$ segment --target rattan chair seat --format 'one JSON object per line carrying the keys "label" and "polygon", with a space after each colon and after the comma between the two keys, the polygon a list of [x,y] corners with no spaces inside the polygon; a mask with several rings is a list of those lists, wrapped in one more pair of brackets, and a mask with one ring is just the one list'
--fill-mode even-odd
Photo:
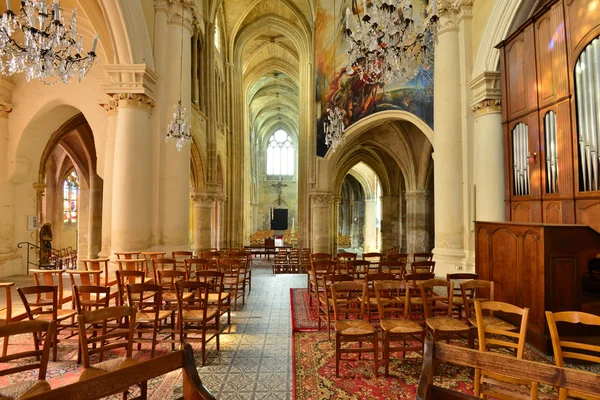
{"label": "rattan chair seat", "polygon": [[367,335],[371,334],[375,332],[375,328],[368,321],[360,320],[341,320],[335,322],[334,327],[337,332],[343,335],[357,335],[355,336],[363,335]]}
{"label": "rattan chair seat", "polygon": [[465,323],[457,319],[449,317],[431,317],[426,319],[426,323],[428,327],[434,331],[452,332],[467,331],[469,330],[469,326]]}
{"label": "rattan chair seat", "polygon": [[419,324],[413,321],[405,319],[388,319],[380,321],[380,325],[383,330],[389,333],[400,333],[404,334],[413,333],[420,333],[424,330]]}

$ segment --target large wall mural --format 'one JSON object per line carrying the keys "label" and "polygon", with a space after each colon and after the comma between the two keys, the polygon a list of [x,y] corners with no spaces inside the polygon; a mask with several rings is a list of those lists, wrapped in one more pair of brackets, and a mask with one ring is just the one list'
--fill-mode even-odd
{"label": "large wall mural", "polygon": [[[431,67],[427,69],[420,69],[411,81],[395,84],[369,84],[362,81],[358,73],[347,74],[347,47],[344,36],[344,31],[346,24],[346,9],[350,7],[352,22],[356,23],[356,0],[335,0],[337,10],[334,10],[334,0],[318,0],[315,49],[316,55],[317,138],[317,156],[324,157],[328,149],[326,145],[323,126],[328,105],[338,107],[346,111],[346,128],[363,118],[377,112],[389,110],[401,110],[409,112],[419,117],[433,129],[433,56],[431,60]],[[427,3],[427,0],[414,0],[415,11],[423,10]]]}

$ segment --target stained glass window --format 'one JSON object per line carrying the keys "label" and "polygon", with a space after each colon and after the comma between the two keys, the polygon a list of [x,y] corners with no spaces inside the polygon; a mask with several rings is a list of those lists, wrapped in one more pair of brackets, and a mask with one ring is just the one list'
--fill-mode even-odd
{"label": "stained glass window", "polygon": [[63,183],[63,218],[65,224],[70,223],[77,223],[77,216],[79,185],[79,181],[77,173],[73,170],[65,179]]}
{"label": "stained glass window", "polygon": [[295,152],[293,144],[288,134],[282,130],[278,130],[273,133],[269,140],[267,150],[267,175],[292,176],[294,175],[294,166]]}

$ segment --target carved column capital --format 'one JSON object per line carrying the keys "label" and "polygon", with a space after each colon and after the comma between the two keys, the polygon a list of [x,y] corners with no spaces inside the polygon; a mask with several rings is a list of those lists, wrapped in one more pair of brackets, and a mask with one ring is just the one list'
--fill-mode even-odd
{"label": "carved column capital", "polygon": [[37,194],[43,196],[46,188],[47,188],[47,185],[45,183],[37,182],[32,184],[33,188],[36,190]]}
{"label": "carved column capital", "polygon": [[170,7],[169,5],[169,1],[167,0],[154,0],[154,6],[155,12],[163,12],[168,13]]}
{"label": "carved column capital", "polygon": [[148,68],[146,64],[112,64],[103,66],[104,70],[108,76],[108,81],[102,85],[105,92],[110,96],[119,95],[123,94],[128,95],[138,94],[147,96],[151,101],[146,103],[153,105],[156,98],[156,92],[158,77],[154,72]]}
{"label": "carved column capital", "polygon": [[501,112],[501,88],[500,73],[497,71],[486,71],[468,83],[472,91],[473,100],[471,103],[471,107],[475,114],[476,117],[490,113],[497,113]]}
{"label": "carved column capital", "polygon": [[497,113],[501,113],[502,108],[500,99],[487,99],[479,102],[475,104],[471,107],[476,117],[487,114]]}
{"label": "carved column capital", "polygon": [[218,200],[218,194],[212,191],[204,189],[195,189],[191,192],[190,196],[193,201],[195,206],[200,207],[209,208],[213,206],[214,202]]}
{"label": "carved column capital", "polygon": [[428,200],[430,196],[429,192],[426,190],[416,190],[412,191],[407,191],[405,194],[405,198],[407,201],[414,200]]}
{"label": "carved column capital", "polygon": [[183,14],[183,25],[193,36],[194,30],[199,23],[199,16],[194,0],[167,0],[170,6],[168,23],[181,26],[182,22],[182,12]]}
{"label": "carved column capital", "polygon": [[117,112],[118,108],[118,101],[114,97],[110,95],[106,95],[104,99],[100,100],[98,104],[110,115],[111,115]]}
{"label": "carved column capital", "polygon": [[135,107],[140,108],[147,111],[151,111],[155,104],[155,101],[148,96],[144,94],[132,93],[118,93],[112,95],[113,100],[114,100],[118,107]]}
{"label": "carved column capital", "polygon": [[310,194],[311,201],[313,206],[318,207],[322,207],[329,206],[331,202],[333,197],[331,193],[332,192],[314,192]]}

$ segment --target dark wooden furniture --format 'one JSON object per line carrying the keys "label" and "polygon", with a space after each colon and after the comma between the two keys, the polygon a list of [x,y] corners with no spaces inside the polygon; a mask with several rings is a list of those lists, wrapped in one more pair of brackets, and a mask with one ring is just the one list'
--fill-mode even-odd
{"label": "dark wooden furniture", "polygon": [[52,400],[56,399],[67,400],[85,400],[102,398],[114,393],[121,392],[136,384],[181,368],[183,375],[183,397],[187,400],[215,400],[214,396],[204,387],[196,369],[192,347],[188,344],[184,344],[183,349],[130,366],[83,381],[61,387],[39,395],[29,398],[29,400]]}
{"label": "dark wooden furniture", "polygon": [[548,352],[552,346],[545,321],[544,311],[574,311],[582,309],[582,275],[587,269],[587,262],[600,251],[600,234],[589,227],[580,225],[551,225],[528,223],[505,223],[475,222],[475,247],[476,271],[480,279],[494,281],[494,299],[530,309],[530,321],[528,327],[527,340],[542,351]]}
{"label": "dark wooden furniture", "polygon": [[[510,221],[579,224],[586,224],[600,232],[600,191],[585,191],[581,164],[587,164],[580,155],[575,76],[575,69],[578,58],[587,45],[600,34],[600,7],[592,7],[591,0],[550,0],[540,2],[532,17],[497,46],[500,50],[500,61],[504,139],[504,147],[506,219]],[[523,150],[532,157],[527,160],[517,160],[528,166],[527,178],[530,183],[529,194],[516,195],[514,172],[513,129],[520,123],[527,125],[527,148]],[[546,144],[546,130],[556,133],[556,162],[552,166],[547,161],[553,147]],[[555,113],[556,129],[548,129],[544,119],[550,113]]]}
{"label": "dark wooden furniture", "polygon": [[474,400],[479,398],[438,387],[433,385],[433,379],[436,365],[441,362],[481,369],[494,370],[507,376],[529,380],[569,389],[574,389],[581,392],[594,393],[600,393],[600,378],[597,374],[574,369],[562,368],[551,365],[517,359],[504,355],[491,352],[482,352],[466,348],[438,342],[434,343],[430,337],[426,340],[423,361],[423,366],[417,390],[417,400],[446,400],[465,399]]}

